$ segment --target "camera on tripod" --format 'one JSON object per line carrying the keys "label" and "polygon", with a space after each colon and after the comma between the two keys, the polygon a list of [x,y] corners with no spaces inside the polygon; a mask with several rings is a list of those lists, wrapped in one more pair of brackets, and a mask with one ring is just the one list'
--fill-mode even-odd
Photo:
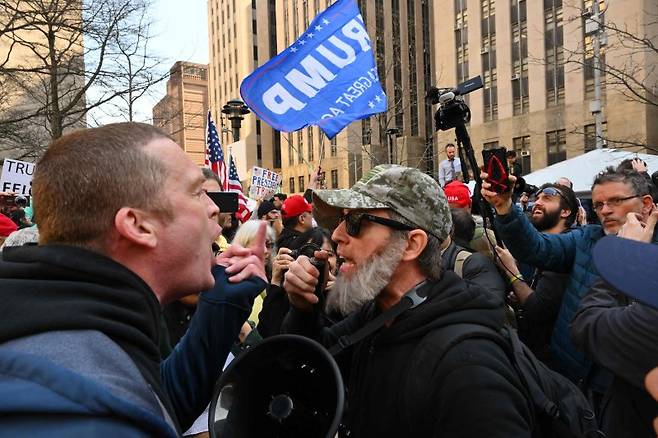
{"label": "camera on tripod", "polygon": [[431,87],[426,96],[432,105],[439,104],[439,107],[434,116],[436,128],[443,131],[458,127],[469,122],[471,118],[471,113],[469,108],[464,101],[463,96],[484,87],[481,77],[477,76],[466,81],[460,84],[455,88],[443,88]]}

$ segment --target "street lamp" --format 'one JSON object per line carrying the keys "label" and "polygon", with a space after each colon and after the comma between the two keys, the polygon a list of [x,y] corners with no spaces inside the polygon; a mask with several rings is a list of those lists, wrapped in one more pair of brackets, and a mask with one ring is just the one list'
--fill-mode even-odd
{"label": "street lamp", "polygon": [[240,134],[241,122],[244,118],[244,115],[251,113],[248,108],[242,101],[237,99],[234,99],[227,102],[223,107],[221,112],[227,115],[227,117],[231,123],[231,126],[233,134],[233,139],[235,143],[240,140]]}
{"label": "street lamp", "polygon": [[392,165],[393,159],[393,137],[400,133],[400,129],[396,127],[394,128],[388,128],[385,132],[388,138],[388,163]]}

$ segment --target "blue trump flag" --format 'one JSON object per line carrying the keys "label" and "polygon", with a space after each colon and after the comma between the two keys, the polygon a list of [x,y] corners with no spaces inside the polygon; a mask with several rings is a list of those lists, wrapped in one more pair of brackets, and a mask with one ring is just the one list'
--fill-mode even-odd
{"label": "blue trump flag", "polygon": [[258,117],[277,130],[289,132],[311,125],[318,125],[330,139],[351,122],[387,110],[387,100],[379,81],[370,40],[355,0],[338,0],[314,19],[310,26],[295,43],[256,70],[242,82],[240,89],[243,100]]}

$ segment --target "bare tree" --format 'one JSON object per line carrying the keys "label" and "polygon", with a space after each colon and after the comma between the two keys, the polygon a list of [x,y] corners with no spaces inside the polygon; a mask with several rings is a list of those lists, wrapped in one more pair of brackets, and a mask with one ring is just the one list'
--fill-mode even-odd
{"label": "bare tree", "polygon": [[[4,144],[3,149],[13,149],[12,155],[38,156],[49,140],[59,138],[66,129],[85,126],[88,111],[110,104],[116,109],[120,101],[126,102],[123,110],[127,121],[132,119],[134,101],[146,92],[151,85],[162,79],[149,73],[156,66],[147,53],[149,23],[147,13],[150,0],[0,0],[0,93],[4,106],[0,108],[0,137]],[[22,136],[28,126],[33,135]]]}
{"label": "bare tree", "polygon": [[[585,28],[598,29],[598,32],[588,33],[575,50],[568,50],[565,46],[565,66],[585,72],[586,79],[593,77],[595,70],[600,74],[602,85],[609,97],[615,95],[631,102],[651,108],[658,109],[658,15],[649,11],[643,11],[635,17],[634,21],[616,22],[607,15],[602,2],[600,15],[593,15],[591,8],[585,8],[579,3],[571,6],[571,10],[576,12],[567,20],[580,20]],[[605,133],[601,136],[608,147],[641,147],[658,152],[658,145],[645,138],[615,138]],[[594,61],[593,39],[598,37],[601,45],[599,62]],[[571,132],[584,134],[590,141],[597,141],[591,132],[576,129]]]}

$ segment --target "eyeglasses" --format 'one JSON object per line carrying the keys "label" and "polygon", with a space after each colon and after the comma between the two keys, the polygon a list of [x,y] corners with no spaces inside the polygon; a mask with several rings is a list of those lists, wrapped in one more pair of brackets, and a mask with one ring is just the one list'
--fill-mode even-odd
{"label": "eyeglasses", "polygon": [[415,228],[394,220],[365,213],[358,213],[350,212],[339,217],[339,224],[345,220],[345,223],[347,234],[353,237],[358,237],[360,230],[362,221],[366,220],[384,225],[397,230],[411,230]]}
{"label": "eyeglasses", "polygon": [[606,201],[602,201],[593,202],[592,206],[595,211],[599,211],[606,205],[612,208],[621,205],[625,201],[636,198],[641,197],[638,195],[631,196],[618,198],[612,198]]}

